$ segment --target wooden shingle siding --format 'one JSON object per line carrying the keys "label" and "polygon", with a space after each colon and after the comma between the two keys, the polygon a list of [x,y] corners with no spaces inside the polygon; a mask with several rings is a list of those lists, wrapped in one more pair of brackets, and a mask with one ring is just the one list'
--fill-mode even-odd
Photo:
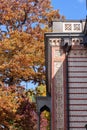
{"label": "wooden shingle siding", "polygon": [[87,122],[87,54],[85,53],[85,49],[81,49],[83,50],[79,50],[79,53],[78,50],[71,50],[70,54],[69,52],[68,61],[68,87],[69,103],[69,130],[85,130],[85,126]]}

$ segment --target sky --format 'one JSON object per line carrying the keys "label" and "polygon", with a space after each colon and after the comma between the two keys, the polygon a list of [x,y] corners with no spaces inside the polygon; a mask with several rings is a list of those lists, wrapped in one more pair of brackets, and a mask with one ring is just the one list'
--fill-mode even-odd
{"label": "sky", "polygon": [[58,9],[61,15],[63,15],[67,18],[65,19],[74,19],[78,20],[85,19],[87,14],[86,5],[86,0],[51,0],[51,3],[54,8],[54,9]]}

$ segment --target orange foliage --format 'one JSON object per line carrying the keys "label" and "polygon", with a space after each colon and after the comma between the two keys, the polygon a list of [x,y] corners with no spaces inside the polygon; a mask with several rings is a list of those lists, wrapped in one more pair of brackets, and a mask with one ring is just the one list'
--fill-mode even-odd
{"label": "orange foliage", "polygon": [[11,86],[9,87],[4,87],[0,88],[0,128],[1,130],[1,126],[5,128],[7,130],[7,127],[10,130],[36,130],[36,125],[37,125],[36,123],[37,119],[36,121],[35,105],[34,103],[30,103],[29,100],[25,94],[23,88],[21,87],[16,88],[15,86]]}
{"label": "orange foliage", "polygon": [[36,91],[36,95],[39,96],[46,96],[46,86],[45,85],[41,85],[35,88],[37,89],[34,91]]}
{"label": "orange foliage", "polygon": [[45,82],[45,78],[44,59],[44,32],[48,31],[48,26],[51,21],[55,18],[60,18],[59,12],[57,10],[53,10],[51,6],[50,5],[50,0],[0,0],[0,29],[1,27],[0,34],[0,40],[1,38],[0,47],[0,77],[1,81],[3,81],[9,84],[17,84],[22,81],[28,81],[32,80],[35,83],[44,84]]}

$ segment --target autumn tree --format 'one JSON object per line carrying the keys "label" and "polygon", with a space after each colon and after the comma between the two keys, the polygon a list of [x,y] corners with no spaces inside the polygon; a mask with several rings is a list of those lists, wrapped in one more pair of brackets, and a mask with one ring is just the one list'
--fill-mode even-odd
{"label": "autumn tree", "polygon": [[[35,100],[36,96],[46,96],[46,87],[43,85],[38,86],[36,89],[37,90],[25,90],[24,87],[16,86],[18,87],[14,86],[4,87],[3,84],[0,88],[0,129],[11,130],[36,130],[37,128],[37,117],[36,104]],[[44,129],[49,130],[50,118],[50,113],[46,110],[41,113],[41,128],[42,130]]]}
{"label": "autumn tree", "polygon": [[[36,121],[35,108],[34,104],[30,103],[30,100],[26,94],[23,89],[23,94],[18,91],[16,87],[10,88],[13,84],[17,85],[22,81],[33,81],[34,83],[43,84],[45,83],[45,79],[44,54],[44,32],[47,32],[52,20],[55,18],[60,18],[59,12],[52,9],[50,5],[50,0],[0,0],[0,86],[3,86],[3,82],[11,86],[9,87],[1,87],[0,90],[0,116],[1,114],[0,121],[0,127],[2,127],[14,130],[28,130],[27,127],[30,130],[33,130],[37,128],[34,124]],[[40,94],[38,90],[37,88],[38,94]],[[31,115],[35,115],[33,117],[33,119]]]}
{"label": "autumn tree", "polygon": [[45,76],[44,57],[44,32],[48,31],[48,27],[53,19],[56,18],[60,18],[59,12],[57,10],[53,10],[51,6],[50,5],[50,0],[0,0],[0,48],[0,80],[4,82],[9,84],[9,85],[21,83],[19,82],[24,81],[32,81],[35,83],[44,84],[45,82]]}
{"label": "autumn tree", "polygon": [[0,130],[36,130],[37,126],[37,121],[36,108],[35,103],[30,103],[29,99],[26,95],[26,93],[22,87],[18,87],[18,88],[15,86],[11,86],[9,87],[1,87],[0,90]]}

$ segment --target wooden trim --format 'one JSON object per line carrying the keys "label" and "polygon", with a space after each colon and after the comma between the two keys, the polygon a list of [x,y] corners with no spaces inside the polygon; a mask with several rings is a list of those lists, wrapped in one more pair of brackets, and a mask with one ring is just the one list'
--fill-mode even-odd
{"label": "wooden trim", "polygon": [[87,76],[70,76],[67,78],[75,78],[73,79],[78,78],[87,78]]}
{"label": "wooden trim", "polygon": [[67,66],[70,67],[80,67],[78,68],[82,67],[85,67],[86,69],[87,66],[76,66],[72,65],[74,66]]}
{"label": "wooden trim", "polygon": [[87,98],[69,98],[69,100],[87,100]]}
{"label": "wooden trim", "polygon": [[87,106],[87,104],[68,104],[71,106]]}
{"label": "wooden trim", "polygon": [[63,63],[63,79],[64,93],[64,130],[68,130],[68,113],[66,109],[67,107],[67,74],[66,76],[67,72],[67,64],[66,66],[67,58],[66,60],[67,57],[65,55],[65,59]]}
{"label": "wooden trim", "polygon": [[83,127],[68,127],[71,128],[79,128],[77,129],[81,128],[85,128],[85,126]]}
{"label": "wooden trim", "polygon": [[71,87],[68,89],[87,89],[87,87],[82,87],[84,86],[80,87]]}
{"label": "wooden trim", "polygon": [[87,56],[81,57],[76,57],[76,55],[73,57],[69,56],[68,58],[87,58]]}
{"label": "wooden trim", "polygon": [[76,83],[77,84],[82,83],[83,85],[83,83],[87,84],[87,82],[67,82],[70,83]]}
{"label": "wooden trim", "polygon": [[87,117],[87,115],[70,115],[70,117]]}
{"label": "wooden trim", "polygon": [[70,121],[70,123],[87,123],[87,121]]}
{"label": "wooden trim", "polygon": [[87,73],[87,71],[67,71],[70,73]]}
{"label": "wooden trim", "polygon": [[52,77],[51,82],[52,80],[52,86],[51,91],[52,89],[51,93],[52,97],[52,130],[54,130],[55,123],[54,125],[55,121],[54,120],[54,112],[55,108],[54,105],[55,107],[54,102],[54,83],[55,85],[54,80],[54,48],[52,46],[51,51],[52,61],[51,65],[52,63],[51,68],[52,72],[51,77],[52,75],[51,79]]}
{"label": "wooden trim", "polygon": [[77,111],[75,112],[80,111],[78,112],[82,111],[86,111],[87,113],[87,109],[83,110],[78,110],[80,109],[76,110],[71,110],[71,109],[68,111],[75,111],[73,112]]}
{"label": "wooden trim", "polygon": [[87,62],[87,61],[70,61],[69,59],[69,62]]}
{"label": "wooden trim", "polygon": [[69,93],[67,94],[72,94],[76,95],[83,94],[81,95],[86,94],[87,94],[87,93]]}

